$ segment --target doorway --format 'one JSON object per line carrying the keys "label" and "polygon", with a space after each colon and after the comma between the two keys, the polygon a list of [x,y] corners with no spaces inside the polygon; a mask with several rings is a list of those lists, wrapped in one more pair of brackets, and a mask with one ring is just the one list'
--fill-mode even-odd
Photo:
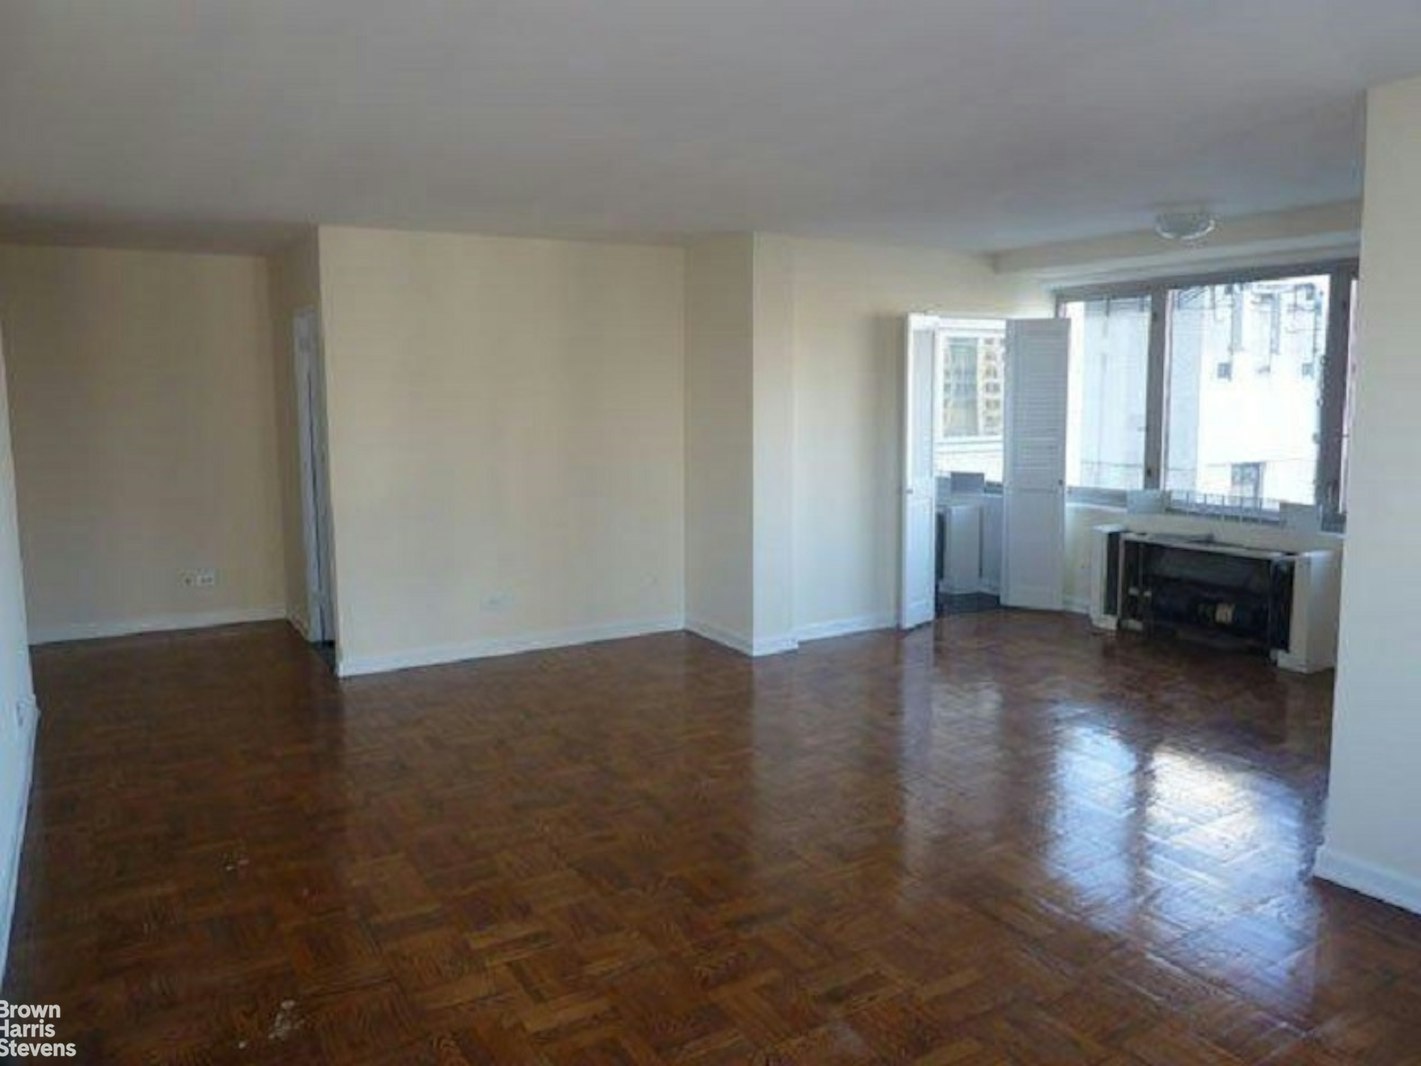
{"label": "doorway", "polygon": [[312,307],[298,310],[293,317],[293,344],[299,456],[306,597],[305,637],[332,666],[337,632],[331,565],[332,548],[327,451],[327,429],[322,342],[318,310]]}
{"label": "doorway", "polygon": [[1001,489],[1004,454],[1004,352],[1007,323],[1003,318],[951,317],[919,314],[908,316],[904,404],[905,505],[903,515],[903,584],[899,626],[909,628],[947,614],[995,608],[1000,569]]}
{"label": "doorway", "polygon": [[912,628],[947,613],[974,613],[999,604],[1060,610],[1064,554],[1064,423],[1068,326],[1058,321],[913,314],[907,318],[904,373],[903,468],[900,628]]}

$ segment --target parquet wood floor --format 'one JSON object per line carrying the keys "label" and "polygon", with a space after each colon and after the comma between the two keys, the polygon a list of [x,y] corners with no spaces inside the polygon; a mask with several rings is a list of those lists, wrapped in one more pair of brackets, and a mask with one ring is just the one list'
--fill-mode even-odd
{"label": "parquet wood floor", "polygon": [[40,648],[34,658],[44,717],[6,998],[62,1004],[61,1039],[78,1041],[83,1062],[203,1064],[760,1063],[1282,1064],[1421,1063],[1421,919],[1307,879],[1325,794],[1331,677],[1289,677],[1260,661],[1173,644],[1097,636],[1078,618],[997,611],[943,619],[934,630],[843,638],[753,663],[690,635],[672,634],[337,683],[290,629],[278,624]]}

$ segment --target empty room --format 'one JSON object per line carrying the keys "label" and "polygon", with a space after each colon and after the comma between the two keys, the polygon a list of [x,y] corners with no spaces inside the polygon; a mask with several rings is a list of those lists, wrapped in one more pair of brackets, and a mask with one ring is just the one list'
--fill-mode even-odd
{"label": "empty room", "polygon": [[440,3],[9,0],[0,5],[0,832],[0,1059],[185,1065],[790,1064],[1421,1065],[1421,451],[1421,8],[1412,0],[929,2]]}

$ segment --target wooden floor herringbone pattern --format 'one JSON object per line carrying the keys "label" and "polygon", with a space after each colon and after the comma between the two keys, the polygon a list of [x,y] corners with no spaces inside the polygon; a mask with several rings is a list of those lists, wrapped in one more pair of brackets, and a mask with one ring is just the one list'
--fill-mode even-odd
{"label": "wooden floor herringbone pattern", "polygon": [[1325,793],[1331,678],[1282,675],[1261,661],[1174,644],[1097,636],[1078,618],[1001,611],[943,619],[934,630],[842,638],[755,663],[688,634],[673,634],[338,682],[287,627],[273,624],[41,648],[34,658],[44,717],[6,997],[63,1004],[62,1039],[78,1041],[83,1062],[188,1064],[781,1063],[1407,1064],[1421,1062],[1421,919],[1308,879]]}

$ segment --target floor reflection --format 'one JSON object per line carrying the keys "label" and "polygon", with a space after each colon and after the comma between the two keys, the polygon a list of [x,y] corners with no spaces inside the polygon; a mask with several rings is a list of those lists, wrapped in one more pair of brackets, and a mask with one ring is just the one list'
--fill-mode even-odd
{"label": "floor reflection", "polygon": [[1098,636],[1075,617],[994,610],[951,617],[914,634],[876,633],[805,645],[798,653],[752,661],[685,633],[339,682],[281,625],[41,650],[35,662],[45,716],[6,996],[83,1007],[80,1044],[94,1061],[300,1062],[364,1066],[400,1062],[796,1062],[1409,1063],[1421,1043],[1421,920],[1308,879],[1326,787],[1331,678],[1284,676],[1262,661],[1173,644]]}

